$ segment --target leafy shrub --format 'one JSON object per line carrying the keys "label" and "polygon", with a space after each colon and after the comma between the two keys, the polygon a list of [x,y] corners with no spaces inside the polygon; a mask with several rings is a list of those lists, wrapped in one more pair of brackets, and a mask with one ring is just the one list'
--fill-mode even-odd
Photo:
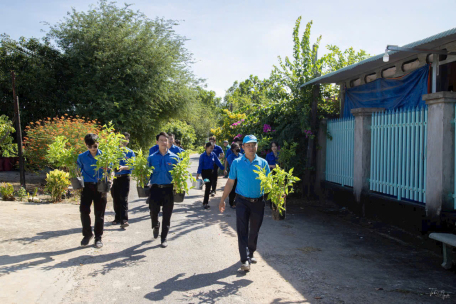
{"label": "leafy shrub", "polygon": [[49,161],[46,157],[49,147],[54,141],[57,136],[64,136],[67,140],[65,146],[69,149],[73,148],[75,154],[79,154],[87,150],[84,141],[85,135],[89,133],[99,134],[100,127],[96,120],[89,120],[83,117],[73,117],[65,115],[61,117],[49,118],[32,122],[26,128],[26,137],[24,137],[25,154],[30,168],[35,170],[39,170],[49,165]]}
{"label": "leafy shrub", "polygon": [[296,142],[292,143],[293,144],[288,144],[287,141],[284,141],[284,144],[280,151],[278,158],[279,158],[279,163],[286,169],[290,168],[293,163],[292,161],[296,155],[296,149],[298,145]]}
{"label": "leafy shrub", "polygon": [[58,202],[62,200],[62,196],[66,191],[70,184],[69,177],[69,173],[59,170],[54,170],[49,173],[47,173],[46,178],[46,190],[50,193],[52,202]]}
{"label": "leafy shrub", "polygon": [[24,197],[28,196],[27,195],[27,192],[25,188],[21,187],[17,192],[16,190],[16,197],[17,195],[20,199],[20,201],[22,201]]}
{"label": "leafy shrub", "polygon": [[258,170],[253,171],[258,174],[257,180],[258,178],[261,182],[261,188],[268,197],[276,207],[280,214],[286,209],[283,207],[285,200],[285,196],[293,192],[293,184],[301,179],[297,177],[293,176],[293,168],[288,172],[281,168],[277,165],[270,174],[266,175],[266,168],[262,168],[256,164],[255,166]]}
{"label": "leafy shrub", "polygon": [[191,190],[193,187],[188,188],[187,180],[194,181],[196,180],[188,170],[190,166],[190,156],[189,152],[185,151],[185,152],[178,153],[179,158],[181,159],[179,163],[175,164],[173,169],[170,172],[173,179],[174,191],[177,193],[188,192],[190,188]]}
{"label": "leafy shrub", "polygon": [[162,129],[164,132],[171,133],[175,134],[175,138],[181,140],[181,144],[184,149],[188,149],[192,148],[194,143],[197,139],[194,128],[190,125],[183,121],[171,119]]}
{"label": "leafy shrub", "polygon": [[58,168],[69,172],[71,179],[80,175],[77,165],[77,158],[79,153],[77,153],[75,147],[67,147],[68,139],[63,136],[58,136],[53,143],[49,145],[49,148],[47,152],[46,157],[49,163]]}
{"label": "leafy shrub", "polygon": [[13,138],[10,134],[16,131],[11,120],[5,115],[0,115],[0,152],[1,152],[0,156],[7,157],[12,157],[17,155],[17,145],[13,144]]}
{"label": "leafy shrub", "polygon": [[134,158],[130,158],[127,162],[127,166],[133,169],[131,174],[133,178],[137,183],[137,187],[145,187],[147,184],[154,169],[154,167],[149,167],[147,159],[149,157],[144,154],[141,149],[139,151],[135,151],[136,156]]}
{"label": "leafy shrub", "polygon": [[8,183],[2,183],[1,187],[0,188],[0,194],[2,195],[2,199],[6,201],[14,201],[15,199],[14,194],[13,196],[14,190],[12,184]]}
{"label": "leafy shrub", "polygon": [[109,179],[109,171],[111,171],[115,168],[119,169],[119,164],[120,160],[125,159],[125,154],[126,148],[122,146],[120,149],[120,147],[125,138],[124,135],[115,132],[113,125],[110,122],[108,125],[104,125],[102,130],[99,134],[99,148],[103,153],[94,157],[97,161],[95,170],[96,172],[100,169],[103,169],[103,179]]}

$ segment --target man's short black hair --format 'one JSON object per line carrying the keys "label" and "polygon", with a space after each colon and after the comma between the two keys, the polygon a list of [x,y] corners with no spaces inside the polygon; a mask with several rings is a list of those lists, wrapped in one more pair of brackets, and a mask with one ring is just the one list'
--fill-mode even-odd
{"label": "man's short black hair", "polygon": [[124,136],[126,140],[130,140],[130,134],[128,132],[125,132],[121,134],[124,135]]}
{"label": "man's short black hair", "polygon": [[90,133],[86,135],[84,139],[85,143],[85,144],[90,146],[96,144],[98,141],[98,135],[91,133]]}
{"label": "man's short black hair", "polygon": [[169,136],[166,132],[161,132],[156,136],[156,140],[158,141],[160,136],[163,136],[167,138],[168,140]]}
{"label": "man's short black hair", "polygon": [[169,133],[168,136],[171,137],[175,138],[175,134],[173,133]]}
{"label": "man's short black hair", "polygon": [[211,142],[207,142],[205,145],[206,149],[207,148],[213,145]]}
{"label": "man's short black hair", "polygon": [[178,139],[175,140],[176,144],[178,144],[178,145],[182,142]]}

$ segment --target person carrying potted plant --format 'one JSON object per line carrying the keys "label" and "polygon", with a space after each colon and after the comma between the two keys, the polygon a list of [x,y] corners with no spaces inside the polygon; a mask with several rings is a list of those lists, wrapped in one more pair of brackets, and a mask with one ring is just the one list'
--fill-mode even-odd
{"label": "person carrying potted plant", "polygon": [[[227,162],[225,162],[229,165],[227,166],[225,171],[225,175],[228,175],[230,168],[231,165],[234,160],[244,155],[240,153],[240,148],[238,144],[234,142],[231,146],[232,153],[231,151],[230,155],[227,158]],[[237,183],[236,179],[234,185],[229,195],[229,203],[231,208],[233,209],[236,207],[235,204],[235,199],[236,195],[235,191]]]}
{"label": "person carrying potted plant", "polygon": [[87,151],[80,154],[77,159],[77,163],[81,171],[84,181],[84,187],[82,191],[80,202],[80,208],[83,238],[81,242],[81,246],[85,246],[88,245],[93,236],[91,224],[90,208],[93,201],[94,206],[95,222],[94,228],[95,238],[95,247],[100,248],[103,246],[102,239],[104,223],[104,217],[107,200],[107,195],[98,191],[97,186],[98,177],[103,174],[103,169],[96,170],[96,165],[97,161],[95,157],[102,153],[98,148],[98,136],[95,134],[87,134],[84,139],[85,144],[88,149]]}
{"label": "person carrying potted plant", "polygon": [[[174,145],[175,141],[175,134],[172,133],[167,135],[169,136],[168,143],[168,147],[169,151],[177,155],[182,152],[185,152],[185,150],[180,147],[176,145]],[[149,155],[151,155],[159,150],[159,145],[157,144],[155,145],[149,149]]]}
{"label": "person carrying potted plant", "polygon": [[261,187],[260,180],[257,179],[258,175],[253,170],[258,170],[257,166],[263,169],[266,175],[270,173],[270,169],[266,160],[256,155],[258,147],[258,139],[253,135],[248,135],[243,138],[243,143],[245,154],[241,157],[234,160],[231,165],[228,182],[226,184],[219,206],[221,212],[225,212],[225,200],[228,196],[233,188],[236,178],[237,180],[236,191],[236,225],[238,237],[238,243],[241,262],[241,270],[246,271],[250,271],[250,264],[254,264],[258,262],[253,256],[257,246],[258,234],[263,221],[265,203],[263,197],[264,191]]}
{"label": "person carrying potted plant", "polygon": [[135,158],[135,153],[131,149],[127,148],[130,138],[130,133],[124,132],[123,134],[125,138],[122,143],[120,148],[124,148],[123,152],[125,157],[121,159],[119,163],[119,168],[115,173],[115,178],[111,189],[111,193],[113,200],[113,205],[115,213],[115,218],[112,224],[115,225],[121,224],[121,228],[125,228],[129,226],[128,219],[128,197],[130,189],[130,178],[132,171],[132,169],[127,163],[130,159]]}
{"label": "person carrying potted plant", "polygon": [[154,170],[151,175],[150,180],[150,187],[149,206],[152,224],[153,234],[154,238],[158,238],[160,226],[158,217],[161,207],[163,212],[162,219],[161,245],[164,249],[168,246],[167,237],[169,231],[171,218],[174,205],[174,199],[172,177],[170,171],[172,171],[175,164],[179,163],[179,157],[168,149],[168,133],[162,132],[156,136],[157,144],[159,146],[159,150],[148,157],[148,163],[149,167],[154,167]]}
{"label": "person carrying potted plant", "polygon": [[200,155],[199,162],[196,179],[198,179],[201,173],[203,180],[208,180],[210,181],[205,183],[206,188],[204,196],[203,205],[204,209],[211,208],[208,204],[210,190],[213,184],[213,179],[218,177],[216,175],[215,178],[213,173],[214,169],[218,167],[224,170],[225,168],[221,163],[217,155],[213,151],[215,146],[210,142],[205,144],[206,151]]}

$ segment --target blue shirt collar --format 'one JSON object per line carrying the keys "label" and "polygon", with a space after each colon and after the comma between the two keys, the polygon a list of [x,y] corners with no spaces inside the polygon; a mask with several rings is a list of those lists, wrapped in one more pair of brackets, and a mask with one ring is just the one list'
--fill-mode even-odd
{"label": "blue shirt collar", "polygon": [[246,156],[245,154],[242,154],[242,158],[245,162],[246,161],[251,164],[252,163],[258,160],[258,156],[259,155],[255,154],[255,157],[253,161],[251,163],[250,161]]}

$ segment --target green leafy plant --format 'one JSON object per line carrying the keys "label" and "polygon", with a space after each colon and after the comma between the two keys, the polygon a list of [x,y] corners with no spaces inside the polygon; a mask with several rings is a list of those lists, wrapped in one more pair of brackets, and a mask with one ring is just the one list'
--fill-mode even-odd
{"label": "green leafy plant", "polygon": [[109,179],[110,172],[115,168],[118,169],[120,161],[126,158],[124,152],[126,152],[126,148],[124,147],[119,148],[124,140],[125,138],[122,134],[116,133],[113,126],[111,122],[107,125],[103,125],[103,129],[99,134],[99,148],[102,152],[100,155],[94,156],[97,161],[95,168],[96,173],[99,169],[103,169],[103,174],[102,178],[106,180]]}
{"label": "green leafy plant", "polygon": [[6,201],[13,201],[15,200],[14,193],[14,189],[11,183],[2,183],[1,187],[0,188],[0,194],[2,195],[2,199]]}
{"label": "green leafy plant", "polygon": [[197,149],[197,153],[200,154],[204,153],[206,151],[205,147],[201,146],[198,146]]}
{"label": "green leafy plant", "polygon": [[77,161],[78,153],[74,147],[67,148],[68,146],[68,139],[64,136],[57,136],[53,143],[49,145],[46,157],[51,164],[58,168],[69,172],[71,178],[74,178],[80,176],[80,172],[77,166]]}
{"label": "green leafy plant", "polygon": [[16,131],[11,120],[5,115],[0,115],[0,152],[1,152],[0,156],[6,157],[10,157],[17,156],[17,145],[13,144],[13,138],[10,134]]}
{"label": "green leafy plant", "polygon": [[262,190],[266,194],[268,194],[268,198],[276,207],[280,214],[285,210],[284,206],[285,200],[286,195],[293,192],[293,184],[301,179],[297,177],[293,176],[293,168],[288,171],[288,172],[277,165],[270,174],[266,175],[266,167],[262,168],[256,164],[255,166],[258,170],[253,171],[258,174],[257,180],[258,178],[261,182],[260,185]]}
{"label": "green leafy plant", "polygon": [[293,159],[296,155],[296,149],[298,145],[299,144],[295,142],[291,144],[288,144],[285,140],[284,143],[280,150],[279,157],[279,163],[285,168],[283,169],[288,169],[291,165]]}
{"label": "green leafy plant", "polygon": [[23,199],[23,198],[27,196],[27,192],[25,188],[21,187],[17,192],[16,190],[16,196],[18,196],[21,202]]}
{"label": "green leafy plant", "polygon": [[185,152],[177,153],[181,161],[174,165],[174,168],[170,172],[173,179],[174,191],[177,193],[187,192],[188,194],[189,189],[193,189],[193,186],[189,188],[187,182],[188,178],[191,181],[197,181],[188,170],[190,166],[190,153],[186,151]]}
{"label": "green leafy plant", "polygon": [[136,182],[138,187],[146,187],[152,173],[153,173],[154,167],[149,167],[147,158],[149,157],[145,155],[141,149],[139,151],[135,151],[136,157],[128,159],[127,164],[130,168],[133,168],[131,175]]}
{"label": "green leafy plant", "polygon": [[46,190],[50,193],[52,202],[58,202],[62,200],[62,196],[66,191],[70,184],[69,177],[69,173],[61,170],[54,170],[49,173],[47,173],[46,178]]}

